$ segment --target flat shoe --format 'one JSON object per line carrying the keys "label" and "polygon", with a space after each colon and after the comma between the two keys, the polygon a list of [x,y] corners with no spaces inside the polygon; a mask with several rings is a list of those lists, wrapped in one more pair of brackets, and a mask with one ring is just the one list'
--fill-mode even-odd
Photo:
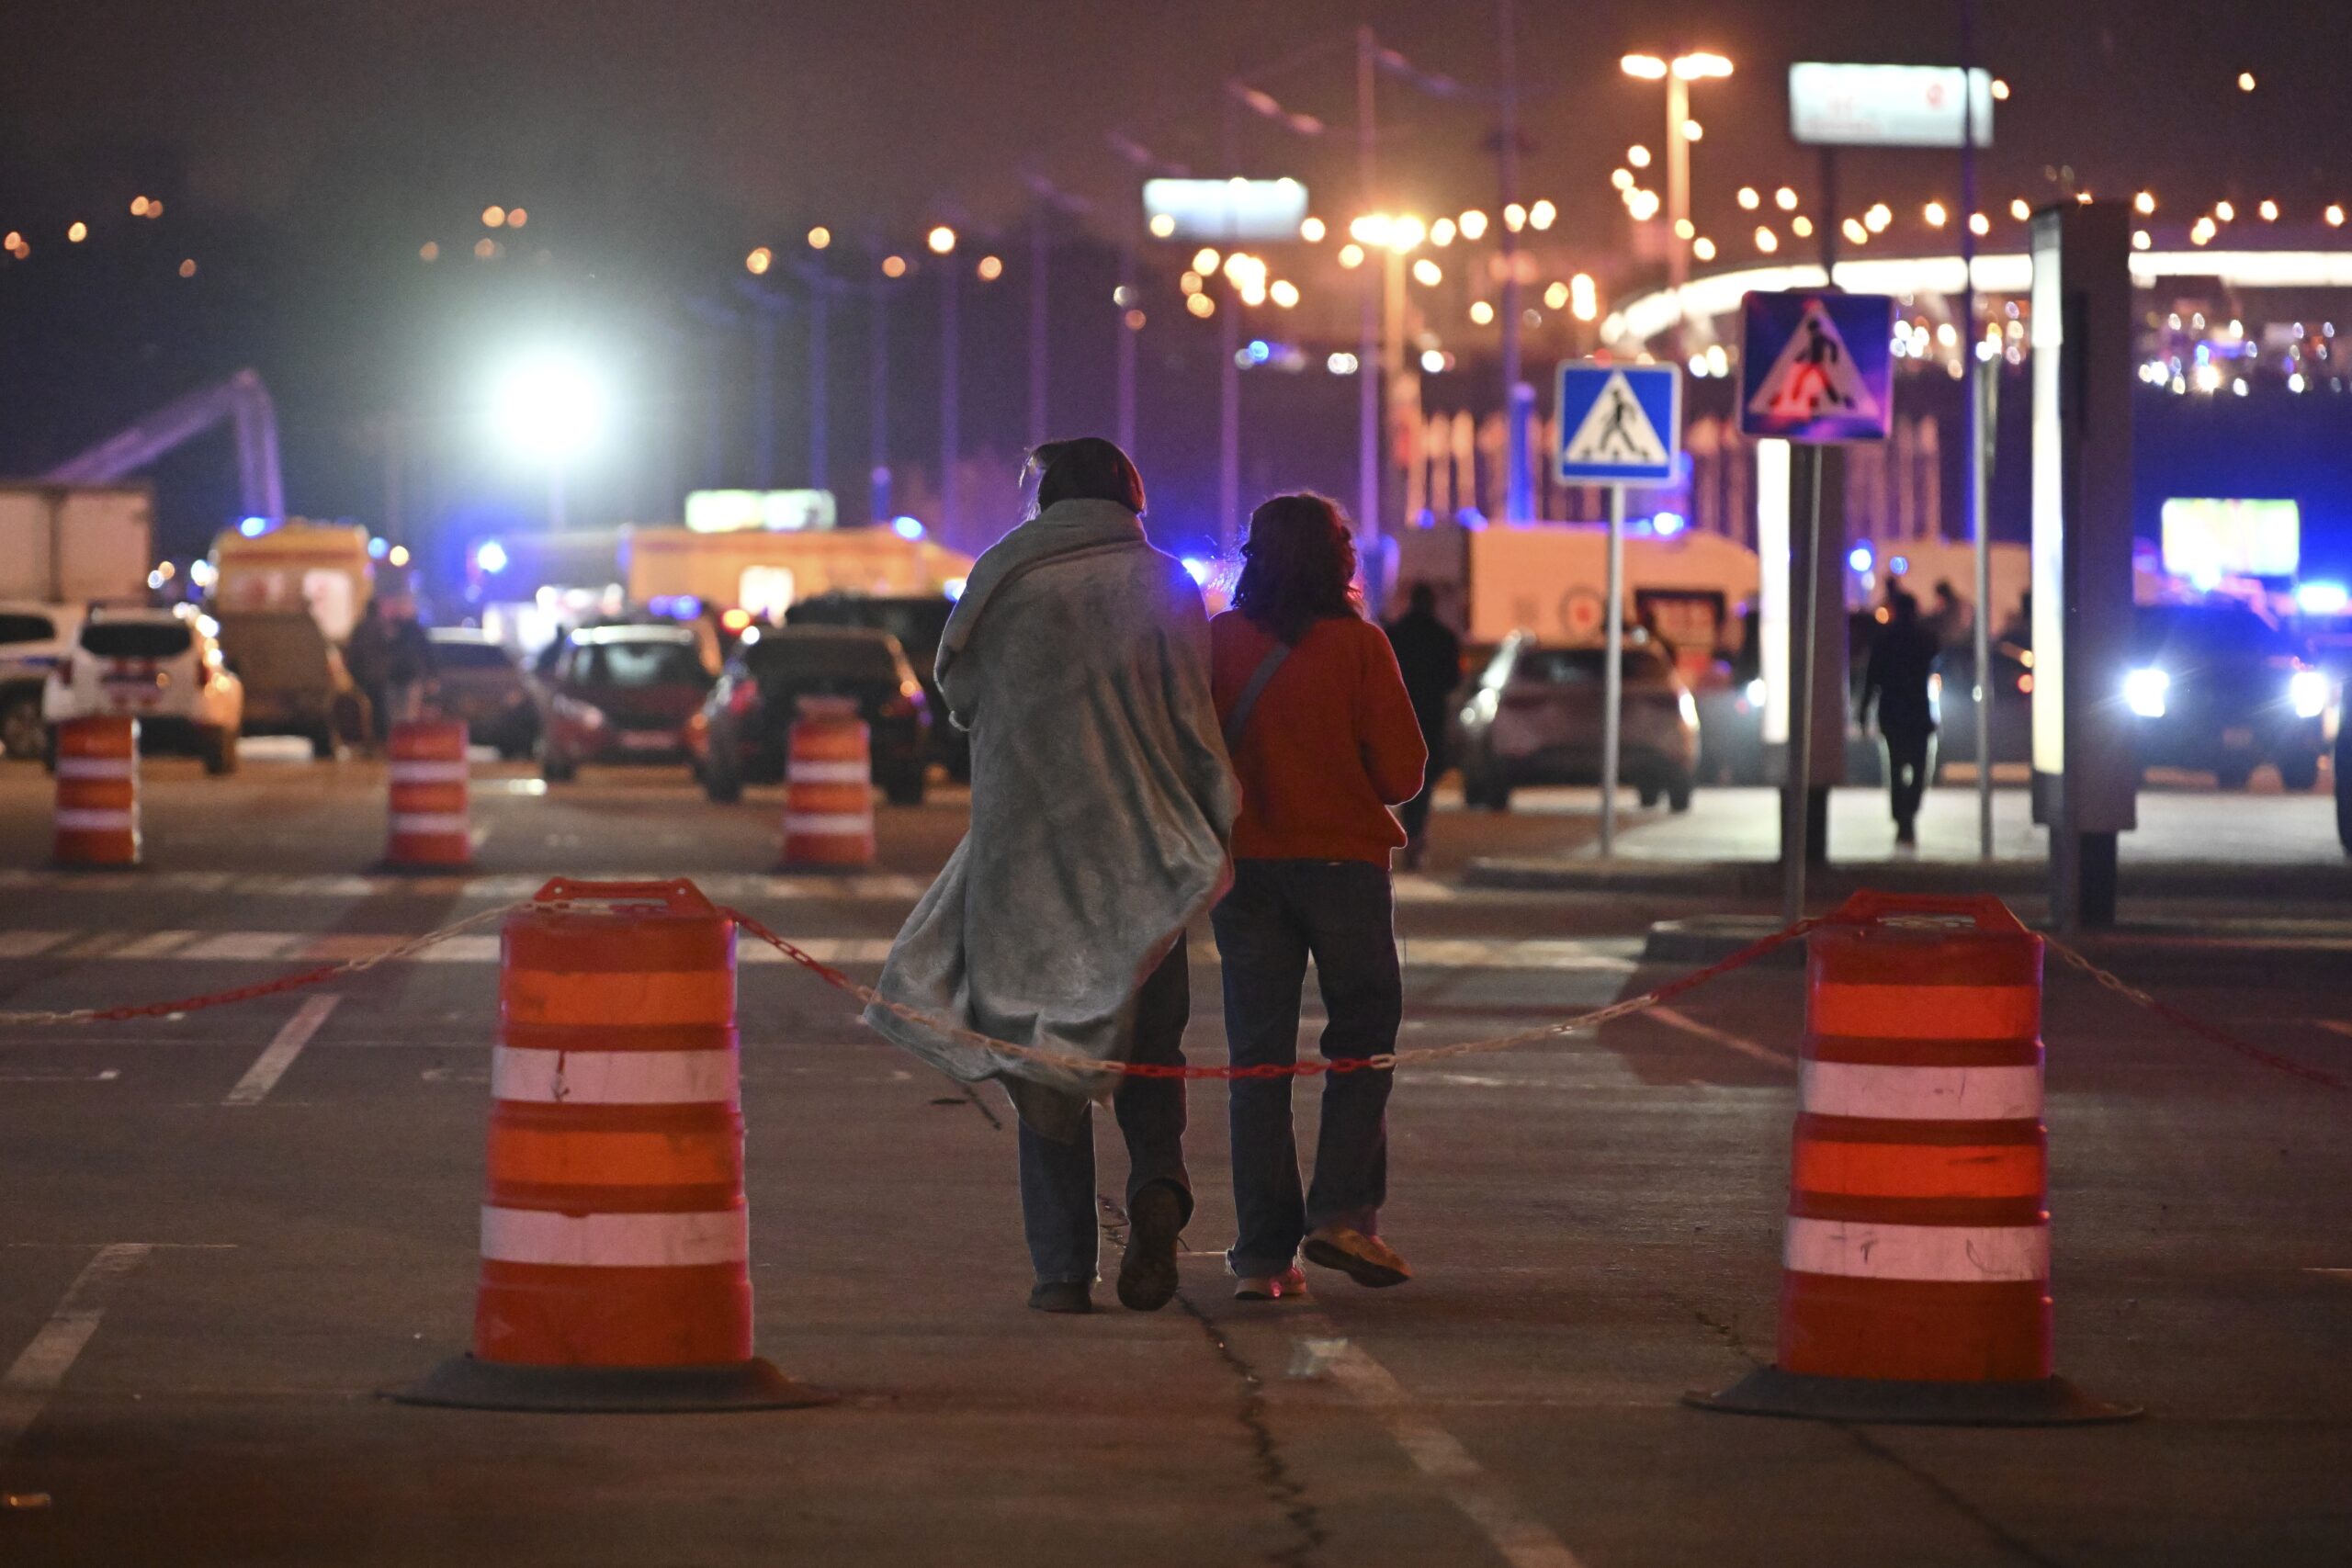
{"label": "flat shoe", "polygon": [[1036,1282],[1030,1294],[1027,1304],[1033,1309],[1048,1313],[1069,1314],[1089,1314],[1095,1311],[1091,1293],[1091,1287],[1086,1281],[1056,1281]]}
{"label": "flat shoe", "polygon": [[1385,1288],[1401,1284],[1412,1278],[1412,1271],[1402,1258],[1380,1239],[1344,1225],[1327,1225],[1311,1234],[1302,1245],[1302,1256],[1309,1262],[1347,1274],[1355,1283],[1371,1288]]}
{"label": "flat shoe", "polygon": [[1272,1275],[1247,1275],[1238,1276],[1234,1294],[1237,1301],[1274,1301],[1305,1296],[1307,1292],[1307,1282],[1302,1270],[1295,1265]]}

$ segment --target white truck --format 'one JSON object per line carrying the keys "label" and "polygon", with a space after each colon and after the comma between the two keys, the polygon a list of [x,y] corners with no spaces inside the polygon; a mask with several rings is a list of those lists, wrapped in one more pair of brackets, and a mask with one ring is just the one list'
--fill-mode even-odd
{"label": "white truck", "polygon": [[41,756],[45,735],[41,714],[42,688],[48,673],[70,650],[86,604],[95,600],[142,600],[153,562],[151,495],[145,486],[0,483],[0,751],[17,759]]}

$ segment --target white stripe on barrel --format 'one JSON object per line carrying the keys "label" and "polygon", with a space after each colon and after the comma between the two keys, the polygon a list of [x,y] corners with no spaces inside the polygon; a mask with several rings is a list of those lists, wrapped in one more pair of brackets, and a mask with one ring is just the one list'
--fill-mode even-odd
{"label": "white stripe on barrel", "polygon": [[730,1051],[569,1052],[500,1046],[494,1048],[492,1070],[492,1097],[505,1101],[603,1105],[637,1105],[733,1102],[739,1083],[736,1055]]}
{"label": "white stripe on barrel", "polygon": [[794,759],[788,764],[788,780],[792,783],[815,784],[865,784],[870,783],[870,770],[866,763],[856,761],[813,761]]}
{"label": "white stripe on barrel", "polygon": [[2001,1121],[2039,1119],[2043,1111],[2042,1077],[2038,1066],[2018,1065],[1965,1067],[1881,1066],[1805,1059],[1800,1062],[1800,1109],[1818,1115],[1896,1120]]}
{"label": "white stripe on barrel", "polygon": [[481,1254],[483,1259],[509,1263],[586,1267],[686,1267],[744,1261],[748,1258],[747,1211],[739,1208],[713,1213],[569,1213],[484,1206],[481,1211]]}
{"label": "white stripe on barrel", "polygon": [[77,756],[62,756],[56,760],[56,776],[62,779],[121,779],[132,777],[134,761],[129,757],[115,758]]}
{"label": "white stripe on barrel", "polygon": [[389,763],[389,778],[393,783],[461,783],[469,780],[469,766],[464,761],[394,761]]}
{"label": "white stripe on barrel", "polygon": [[858,813],[801,813],[786,812],[784,821],[786,834],[827,835],[860,835],[871,830],[873,820],[870,815]]}
{"label": "white stripe on barrel", "polygon": [[2041,1280],[2049,1276],[2049,1235],[2046,1225],[1977,1227],[1880,1224],[1790,1216],[1784,1242],[1784,1268],[1795,1272],[1895,1280],[1968,1282]]}
{"label": "white stripe on barrel", "polygon": [[127,809],[59,808],[54,812],[53,824],[58,829],[85,831],[106,831],[126,829],[133,826],[134,814]]}
{"label": "white stripe on barrel", "polygon": [[396,812],[391,815],[391,827],[395,833],[418,835],[426,834],[467,835],[469,831],[468,818],[462,814],[419,814]]}

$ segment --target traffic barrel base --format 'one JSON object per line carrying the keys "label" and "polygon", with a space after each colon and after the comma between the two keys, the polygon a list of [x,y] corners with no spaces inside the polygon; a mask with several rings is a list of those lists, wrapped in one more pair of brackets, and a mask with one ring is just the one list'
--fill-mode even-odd
{"label": "traffic barrel base", "polygon": [[398,872],[443,872],[468,868],[473,860],[469,809],[468,729],[461,721],[421,720],[394,724],[390,736],[388,771],[389,836],[382,869]]}
{"label": "traffic barrel base", "polygon": [[2058,1375],[2023,1382],[1968,1382],[1863,1379],[1794,1373],[1771,1366],[1758,1369],[1721,1393],[1690,1392],[1683,1401],[1693,1407],[1723,1413],[1876,1424],[2012,1427],[2116,1423],[2139,1417],[2142,1409],[2098,1400]]}
{"label": "traffic barrel base", "polygon": [[1995,897],[1909,897],[1860,893],[1808,937],[1806,1008],[1784,1239],[1776,1362],[1719,1393],[1686,1396],[1703,1410],[1838,1420],[1956,1425],[2047,1425],[2132,1419],[2141,1411],[2091,1398],[2053,1374],[2041,1039],[2042,944]]}
{"label": "traffic barrel base", "polygon": [[67,720],[56,727],[53,863],[62,869],[119,869],[140,865],[141,850],[138,759],[139,722],[131,716],[93,716]]}
{"label": "traffic barrel base", "polygon": [[494,1054],[472,1350],[392,1397],[412,1403],[503,1410],[673,1411],[787,1408],[827,1402],[754,1355],[736,1019],[735,923],[687,881],[578,883],[557,879],[503,922],[499,1039]]}
{"label": "traffic barrel base", "polygon": [[789,740],[780,870],[852,872],[872,867],[876,858],[869,731],[851,698],[806,697],[800,700]]}

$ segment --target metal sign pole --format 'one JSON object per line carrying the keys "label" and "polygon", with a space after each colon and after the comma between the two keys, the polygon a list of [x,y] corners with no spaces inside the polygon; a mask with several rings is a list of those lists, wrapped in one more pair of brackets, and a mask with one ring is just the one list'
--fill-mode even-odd
{"label": "metal sign pole", "polygon": [[1808,863],[1817,638],[1821,612],[1820,573],[1816,570],[1822,540],[1822,468],[1826,454],[1820,446],[1801,447],[1806,459],[1808,499],[1801,557],[1792,565],[1791,584],[1804,583],[1804,601],[1802,657],[1792,660],[1797,677],[1792,685],[1781,838],[1784,919],[1791,924],[1803,918],[1805,907]]}
{"label": "metal sign pole", "polygon": [[1600,787],[1600,852],[1604,858],[1613,854],[1622,729],[1623,636],[1623,631],[1624,486],[1612,484],[1610,488],[1604,619],[1604,703]]}

